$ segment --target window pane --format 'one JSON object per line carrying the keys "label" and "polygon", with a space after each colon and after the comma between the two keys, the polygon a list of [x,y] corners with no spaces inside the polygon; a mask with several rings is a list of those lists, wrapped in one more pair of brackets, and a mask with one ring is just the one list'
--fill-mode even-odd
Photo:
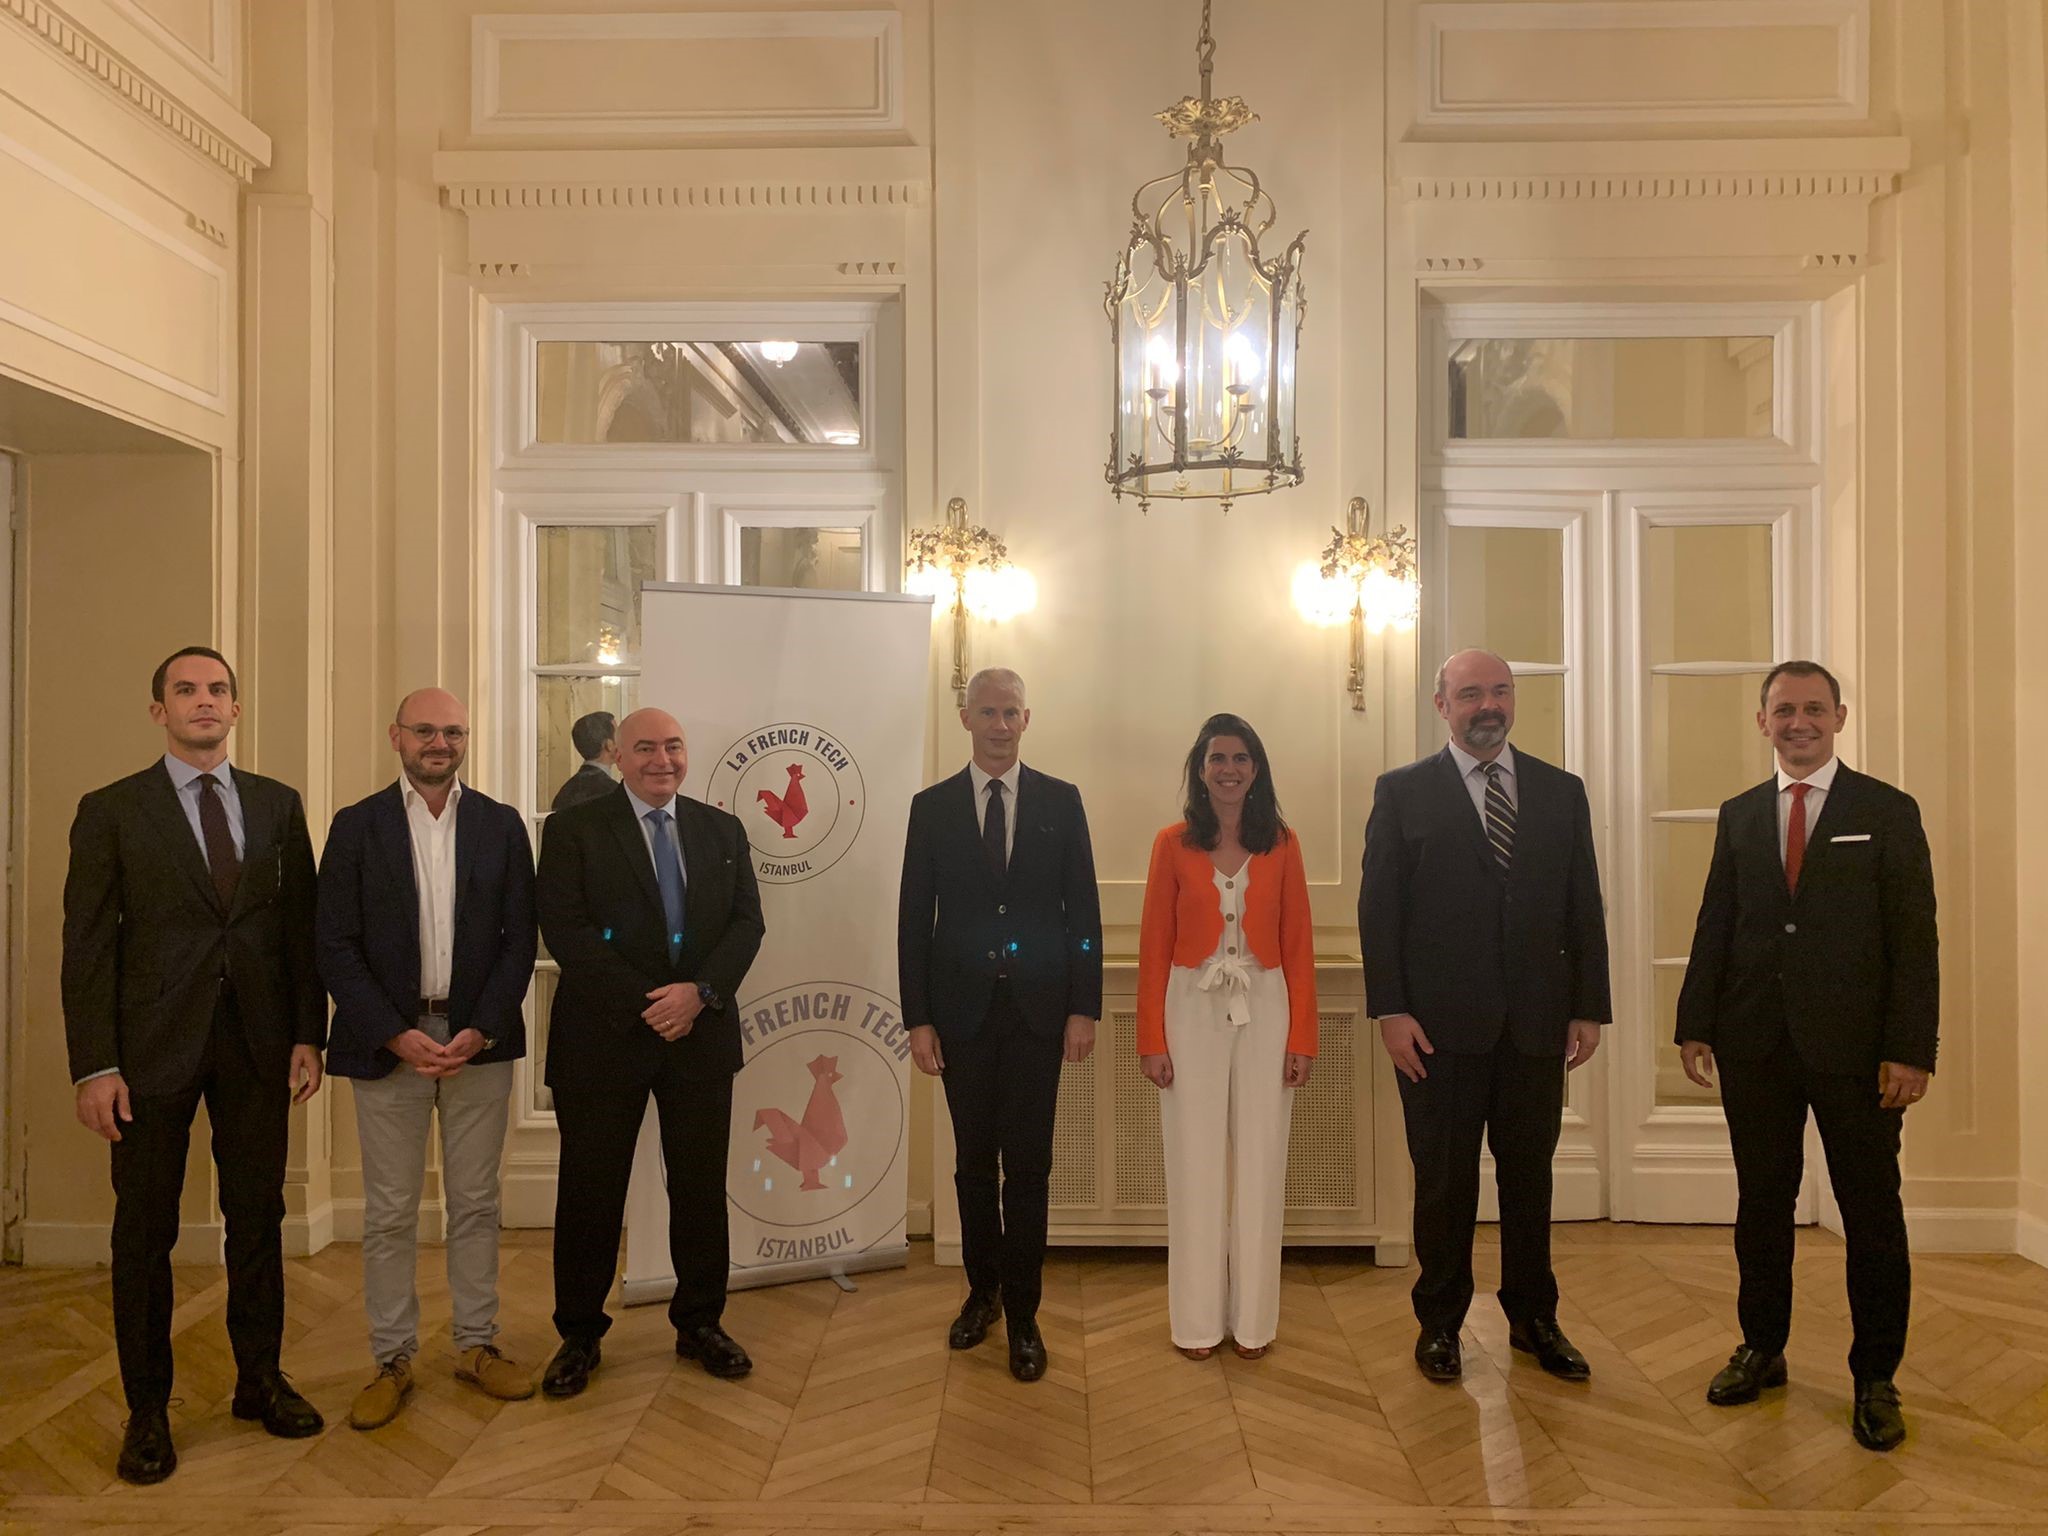
{"label": "window pane", "polygon": [[1651,680],[1651,719],[1646,747],[1649,812],[1716,809],[1726,799],[1764,780],[1770,769],[1770,748],[1755,726],[1758,691],[1768,670],[1724,675],[1654,675]]}
{"label": "window pane", "polygon": [[1644,630],[1650,664],[1709,661],[1768,663],[1775,653],[1772,610],[1773,588],[1772,529],[1767,525],[1665,525],[1644,531]]}
{"label": "window pane", "polygon": [[1516,677],[1516,719],[1511,736],[1511,744],[1557,766],[1565,766],[1564,678],[1561,674]]}
{"label": "window pane", "polygon": [[638,707],[640,680],[637,676],[606,676],[549,676],[537,678],[536,718],[538,722],[535,789],[538,800],[535,810],[545,810],[560,787],[580,768],[583,759],[574,746],[571,733],[575,720],[599,710],[620,718]]}
{"label": "window pane", "polygon": [[548,1047],[551,1009],[558,973],[549,969],[537,969],[529,996],[529,1047],[527,1065],[531,1112],[552,1113],[554,1108],[552,1093],[546,1084],[546,1056]]}
{"label": "window pane", "polygon": [[1557,529],[1453,526],[1448,529],[1447,587],[1451,649],[1478,647],[1492,650],[1512,661],[1560,664],[1564,661],[1563,532]]}
{"label": "window pane", "polygon": [[656,529],[650,525],[616,527],[578,526],[541,527],[536,533],[537,665],[637,665],[641,655],[641,585],[656,579]]}
{"label": "window pane", "polygon": [[1655,1024],[1656,1056],[1655,1081],[1655,1103],[1660,1106],[1715,1105],[1720,1101],[1717,1090],[1700,1088],[1684,1076],[1679,1049],[1674,1040],[1678,997],[1683,983],[1684,967],[1658,967],[1653,973],[1656,1003]]}
{"label": "window pane", "polygon": [[545,444],[817,444],[858,447],[863,437],[860,343],[764,341],[542,341],[537,344],[536,440]]}
{"label": "window pane", "polygon": [[1449,363],[1450,439],[1733,439],[1772,435],[1773,340],[1769,337],[1477,338],[1455,343]]}
{"label": "window pane", "polygon": [[1650,829],[1653,882],[1653,958],[1683,958],[1688,955],[1714,843],[1715,825],[1709,822],[1653,822]]}
{"label": "window pane", "polygon": [[861,529],[855,528],[747,526],[740,532],[740,584],[748,586],[854,591],[864,590],[864,564]]}

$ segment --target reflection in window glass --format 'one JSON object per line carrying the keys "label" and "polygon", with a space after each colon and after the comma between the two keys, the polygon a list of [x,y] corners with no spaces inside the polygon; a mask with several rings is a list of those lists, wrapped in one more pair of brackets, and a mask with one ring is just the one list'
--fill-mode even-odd
{"label": "reflection in window glass", "polygon": [[1448,528],[1446,577],[1451,651],[1471,647],[1489,649],[1513,662],[1561,664],[1564,660],[1563,533],[1557,529],[1454,525]]}
{"label": "reflection in window glass", "polygon": [[542,341],[537,344],[536,438],[543,444],[808,444],[858,447],[863,435],[860,344],[856,342],[763,341]]}
{"label": "reflection in window glass", "polygon": [[549,526],[536,529],[536,664],[543,666],[638,666],[641,656],[641,586],[656,579],[657,531],[652,525],[634,526]]}
{"label": "reflection in window glass", "polygon": [[743,586],[848,591],[864,590],[864,566],[861,529],[850,528],[746,526],[740,530],[740,582]]}
{"label": "reflection in window glass", "polygon": [[1773,339],[1769,337],[1642,337],[1634,338],[1475,338],[1455,343],[1449,361],[1449,439],[1740,439],[1772,436]]}
{"label": "reflection in window glass", "polygon": [[543,810],[562,785],[580,768],[583,759],[574,746],[571,732],[575,721],[590,713],[603,712],[621,718],[639,707],[640,679],[636,676],[586,676],[546,675],[536,678],[536,792]]}

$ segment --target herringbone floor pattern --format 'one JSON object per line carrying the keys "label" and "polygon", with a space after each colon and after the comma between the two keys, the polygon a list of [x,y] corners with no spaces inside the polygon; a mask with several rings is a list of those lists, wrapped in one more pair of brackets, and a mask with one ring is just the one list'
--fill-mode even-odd
{"label": "herringbone floor pattern", "polygon": [[[1041,1321],[1053,1362],[1045,1381],[1025,1388],[1008,1377],[1001,1333],[966,1355],[944,1346],[963,1281],[917,1246],[907,1271],[862,1276],[853,1295],[822,1281],[734,1295],[726,1321],[758,1362],[748,1380],[724,1384],[677,1360],[661,1307],[620,1312],[591,1390],[572,1402],[495,1403],[453,1382],[437,1253],[423,1255],[424,1323],[441,1335],[418,1364],[419,1390],[394,1425],[363,1435],[340,1422],[367,1369],[353,1246],[290,1264],[287,1367],[335,1427],[312,1441],[279,1442],[232,1418],[220,1272],[179,1270],[177,1475],[158,1489],[128,1490],[111,1473],[123,1422],[105,1272],[0,1271],[0,1530],[245,1533],[917,1532],[1559,1533],[1885,1532],[2048,1529],[2048,1272],[2015,1258],[1923,1258],[1917,1262],[1913,1344],[1901,1381],[1913,1438],[1889,1458],[1859,1450],[1846,1431],[1848,1330],[1838,1241],[1802,1235],[1791,1388],[1743,1410],[1712,1410],[1700,1394],[1732,1346],[1735,1278],[1726,1230],[1582,1225],[1557,1233],[1563,1325],[1595,1365],[1591,1385],[1559,1384],[1510,1352],[1499,1312],[1482,1299],[1466,1328],[1467,1376],[1459,1387],[1430,1386],[1411,1367],[1410,1271],[1382,1271],[1343,1251],[1289,1252],[1280,1343],[1264,1361],[1185,1362],[1166,1342],[1163,1257],[1152,1251],[1061,1252],[1049,1266]],[[502,1279],[507,1351],[538,1369],[553,1343],[545,1234],[507,1234]],[[1494,1250],[1481,1240],[1482,1293],[1490,1289]]]}

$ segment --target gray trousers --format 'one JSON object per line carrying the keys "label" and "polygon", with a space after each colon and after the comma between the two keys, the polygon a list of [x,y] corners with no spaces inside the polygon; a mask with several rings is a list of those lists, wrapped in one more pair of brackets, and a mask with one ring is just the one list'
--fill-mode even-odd
{"label": "gray trousers", "polygon": [[[446,1223],[445,1252],[455,1346],[461,1351],[492,1343],[496,1334],[501,1159],[507,1130],[513,1063],[470,1065],[446,1079],[427,1078],[404,1062],[382,1079],[358,1079],[354,1088],[364,1187],[364,1286],[372,1352],[380,1367],[397,1356],[418,1354],[417,1229],[431,1119],[439,1110]],[[443,1044],[450,1037],[446,1018],[427,1016],[417,1026]]]}

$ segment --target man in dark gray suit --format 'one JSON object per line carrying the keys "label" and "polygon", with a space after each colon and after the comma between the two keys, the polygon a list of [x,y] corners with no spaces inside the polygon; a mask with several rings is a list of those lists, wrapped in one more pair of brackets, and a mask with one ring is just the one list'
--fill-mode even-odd
{"label": "man in dark gray suit", "polygon": [[318,1433],[322,1417],[278,1371],[285,1303],[281,1229],[290,1109],[320,1087],[327,1015],[314,957],[315,866],[300,796],[284,784],[231,767],[227,738],[240,713],[235,673],[214,649],[188,646],[164,661],[153,678],[151,716],[166,732],[168,751],[148,768],[83,797],[74,823],[64,901],[62,995],[78,1119],[110,1143],[116,1204],[112,1236],[113,1303],[118,1357],[130,1415],[117,1471],[131,1483],[158,1483],[176,1468],[167,1415],[172,1382],[173,1249],[193,1116],[202,1098],[208,1108],[225,1230],[227,1326],[239,1375],[231,1411],[285,1438]]}

